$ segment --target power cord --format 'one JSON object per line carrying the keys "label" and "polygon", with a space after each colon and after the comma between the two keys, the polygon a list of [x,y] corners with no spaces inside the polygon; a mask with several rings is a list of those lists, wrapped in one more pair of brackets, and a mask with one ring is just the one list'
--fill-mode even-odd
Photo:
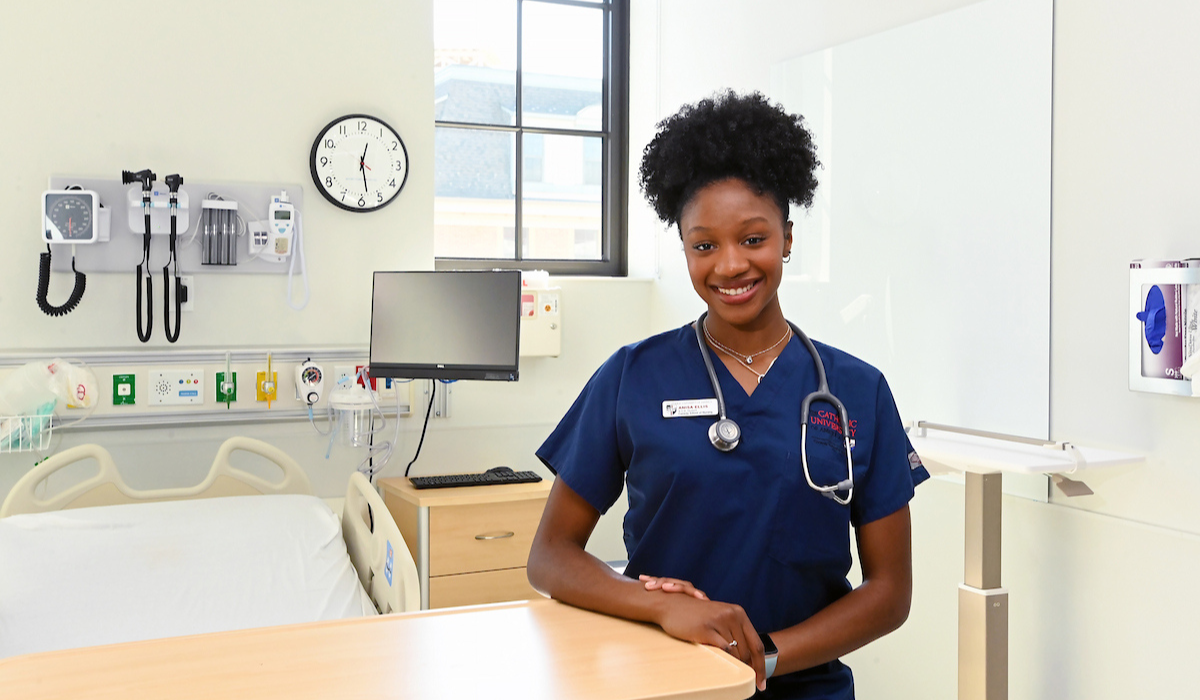
{"label": "power cord", "polygon": [[432,407],[436,393],[437,380],[431,380],[431,386],[430,397],[420,439],[414,456],[405,468],[404,476],[408,477],[411,467],[417,460],[419,456],[429,422]]}

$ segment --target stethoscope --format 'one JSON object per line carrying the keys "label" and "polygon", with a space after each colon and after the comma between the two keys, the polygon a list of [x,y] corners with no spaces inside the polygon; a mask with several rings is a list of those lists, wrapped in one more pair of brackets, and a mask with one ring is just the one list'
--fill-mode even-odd
{"label": "stethoscope", "polygon": [[[805,346],[814,361],[818,377],[818,389],[804,397],[801,406],[801,461],[805,478],[811,488],[842,505],[848,505],[853,495],[854,481],[852,455],[853,440],[849,437],[849,423],[847,411],[841,401],[830,392],[823,363],[812,341],[796,326],[789,321],[788,325]],[[823,401],[833,406],[837,412],[842,427],[847,465],[847,479],[832,485],[824,486],[816,484],[811,477],[807,456],[807,428],[811,404],[815,401]],[[718,420],[709,427],[708,436],[714,447],[723,452],[730,452],[740,443],[741,431],[737,423],[727,416],[724,399],[703,332],[704,323],[707,316],[705,311],[694,325],[698,343],[718,405]],[[838,491],[847,491],[844,498],[838,495]]]}

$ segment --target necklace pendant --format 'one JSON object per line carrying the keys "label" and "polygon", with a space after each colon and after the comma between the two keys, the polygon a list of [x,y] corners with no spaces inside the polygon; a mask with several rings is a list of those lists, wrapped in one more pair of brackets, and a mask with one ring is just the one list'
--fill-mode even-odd
{"label": "necklace pendant", "polygon": [[753,357],[751,356],[747,356],[746,361],[747,364],[752,364],[753,362]]}

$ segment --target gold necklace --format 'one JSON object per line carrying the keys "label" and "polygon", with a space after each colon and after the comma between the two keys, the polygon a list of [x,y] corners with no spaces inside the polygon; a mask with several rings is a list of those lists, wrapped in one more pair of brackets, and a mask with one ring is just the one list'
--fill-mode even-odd
{"label": "gold necklace", "polygon": [[716,341],[709,330],[706,318],[703,329],[706,338],[712,345],[726,354],[731,356],[749,369],[748,365],[753,364],[753,358],[771,351],[790,337],[792,332],[790,326],[786,330],[784,335],[772,345],[765,349],[748,355],[741,354]]}

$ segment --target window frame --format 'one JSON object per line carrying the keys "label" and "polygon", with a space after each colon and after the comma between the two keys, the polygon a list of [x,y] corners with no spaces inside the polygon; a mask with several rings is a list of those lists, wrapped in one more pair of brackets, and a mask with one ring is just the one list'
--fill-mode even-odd
{"label": "window frame", "polygon": [[[515,81],[515,126],[449,121],[435,121],[435,129],[442,128],[506,132],[515,135],[514,169],[515,223],[513,258],[435,257],[435,270],[506,268],[504,269],[544,270],[556,275],[580,275],[622,277],[628,274],[627,250],[629,170],[628,144],[630,12],[628,0],[517,0],[517,65]],[[522,15],[525,1],[604,10],[604,75],[602,81],[603,116],[601,129],[597,131],[523,126]],[[526,259],[522,257],[524,154],[522,136],[526,133],[534,134],[578,136],[602,139],[601,178],[601,260]]]}

